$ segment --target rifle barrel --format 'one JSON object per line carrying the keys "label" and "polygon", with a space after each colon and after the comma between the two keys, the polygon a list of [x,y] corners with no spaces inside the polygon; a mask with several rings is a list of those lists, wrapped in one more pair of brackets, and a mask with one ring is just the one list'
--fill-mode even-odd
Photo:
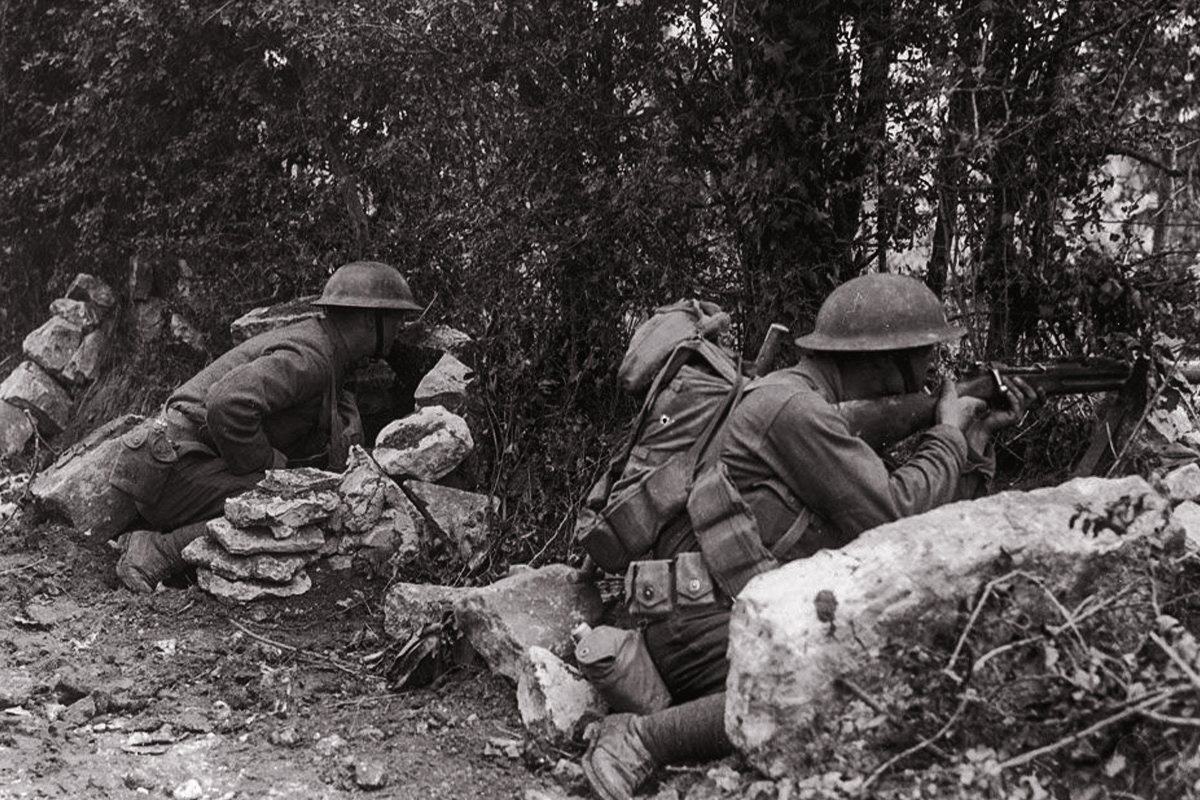
{"label": "rifle barrel", "polygon": [[[1057,362],[1024,366],[991,365],[990,370],[967,378],[957,384],[957,393],[993,401],[1005,391],[996,383],[1006,377],[1019,376],[1036,389],[1041,389],[1048,395],[1080,394],[1118,390],[1130,379],[1131,367],[1120,362],[1102,360]],[[877,448],[894,444],[934,423],[938,398],[923,392],[870,399],[847,401],[837,405],[852,434],[861,438]]]}
{"label": "rifle barrel", "polygon": [[1036,389],[1041,389],[1048,395],[1078,394],[1118,390],[1128,381],[1132,371],[1128,365],[1115,361],[1095,359],[1088,361],[1067,361],[1016,367],[1000,365],[993,367],[1001,379],[1008,376],[1020,376]]}

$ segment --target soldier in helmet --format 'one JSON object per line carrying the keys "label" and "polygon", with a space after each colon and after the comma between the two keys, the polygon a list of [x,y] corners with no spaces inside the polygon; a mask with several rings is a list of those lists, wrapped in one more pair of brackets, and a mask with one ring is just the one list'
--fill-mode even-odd
{"label": "soldier in helmet", "polygon": [[354,398],[342,385],[357,361],[386,356],[404,319],[420,311],[404,277],[394,268],[384,263],[361,261],[343,265],[329,278],[316,305],[324,310],[323,316],[255,336],[219,357],[171,395],[157,424],[167,437],[168,465],[153,465],[128,485],[117,485],[134,497],[139,513],[155,530],[137,530],[123,535],[117,574],[123,585],[136,592],[151,592],[161,580],[187,569],[180,553],[189,542],[205,533],[207,521],[223,514],[224,499],[255,487],[268,469],[305,466],[342,470],[351,445],[362,443],[362,428]]}
{"label": "soldier in helmet", "polygon": [[[934,362],[937,344],[957,341],[964,331],[947,323],[940,300],[918,279],[877,273],[855,279],[835,288],[819,310],[814,331],[796,341],[807,354],[798,364],[752,382],[730,418],[719,454],[730,480],[750,510],[763,550],[781,562],[810,556],[819,549],[840,547],[870,528],[984,492],[994,469],[991,441],[996,432],[1014,424],[1039,397],[1026,383],[1015,378],[1009,387],[1007,408],[989,409],[980,399],[958,396],[951,380],[942,384],[934,425],[925,432],[906,462],[892,470],[865,441],[852,435],[835,405],[841,402],[920,391]],[[646,646],[676,705],[648,715],[618,714],[605,719],[582,762],[595,793],[606,800],[628,799],[659,765],[724,757],[733,751],[723,727],[730,599],[717,591],[710,605],[681,608],[644,628]],[[670,559],[701,548],[690,524],[668,527],[654,548],[654,559]]]}

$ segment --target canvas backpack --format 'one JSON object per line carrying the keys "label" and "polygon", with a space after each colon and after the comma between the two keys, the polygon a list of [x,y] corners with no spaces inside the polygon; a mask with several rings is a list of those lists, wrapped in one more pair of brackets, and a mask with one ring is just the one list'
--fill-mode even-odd
{"label": "canvas backpack", "polygon": [[650,551],[667,525],[684,515],[702,453],[715,438],[741,394],[746,381],[739,359],[712,339],[728,329],[728,316],[713,304],[691,300],[662,307],[635,331],[618,373],[620,384],[634,392],[649,382],[648,390],[624,446],[588,493],[576,518],[575,537],[597,565],[615,574]]}

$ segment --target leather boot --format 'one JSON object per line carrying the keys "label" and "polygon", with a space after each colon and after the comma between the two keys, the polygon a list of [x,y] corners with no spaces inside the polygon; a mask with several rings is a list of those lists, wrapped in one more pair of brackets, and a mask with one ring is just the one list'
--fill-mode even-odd
{"label": "leather boot", "polygon": [[185,571],[188,567],[181,554],[184,548],[194,539],[206,534],[206,522],[180,528],[167,534],[155,531],[137,530],[124,534],[117,540],[123,550],[116,567],[116,573],[121,582],[133,592],[144,594],[152,593],[160,582]]}
{"label": "leather boot", "polygon": [[638,717],[633,714],[616,714],[607,717],[599,723],[598,729],[582,762],[582,768],[594,792],[604,800],[629,800],[633,794],[653,773],[657,765],[645,746],[637,725]]}

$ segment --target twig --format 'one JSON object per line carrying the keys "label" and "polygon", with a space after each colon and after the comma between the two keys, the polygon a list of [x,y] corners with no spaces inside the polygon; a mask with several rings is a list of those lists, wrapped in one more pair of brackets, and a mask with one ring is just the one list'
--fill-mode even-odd
{"label": "twig", "polygon": [[293,653],[297,655],[319,660],[325,662],[339,670],[356,677],[370,677],[370,674],[345,665],[331,657],[275,641],[254,632],[230,617],[229,622],[248,636],[258,641]]}
{"label": "twig", "polygon": [[1147,710],[1142,710],[1141,715],[1149,719],[1174,726],[1200,728],[1200,719],[1189,717],[1184,717],[1170,716]]}
{"label": "twig", "polygon": [[1156,633],[1151,632],[1148,637],[1157,644],[1166,654],[1181,670],[1188,678],[1196,689],[1200,689],[1200,677],[1186,660],[1181,657],[1164,639]]}
{"label": "twig", "polygon": [[[1041,580],[1035,576],[1021,570],[1015,570],[993,580],[986,584],[985,588],[954,648],[947,665],[942,671],[958,683],[964,681],[953,670],[967,638],[995,587],[1019,577],[1028,580],[1042,590],[1057,609],[1064,620],[1063,624],[1055,629],[1048,626],[1047,630],[1057,633],[1069,628],[1074,634],[1080,645],[1086,649],[1088,644],[1075,624],[1075,618]],[[1089,610],[1088,615],[1095,612]]]}
{"label": "twig", "polygon": [[1186,687],[1179,687],[1155,695],[1104,719],[1083,730],[1075,732],[1049,745],[1032,750],[1007,760],[999,765],[1001,770],[1023,765],[1043,755],[1047,755],[1095,733],[1132,715],[1137,714],[1184,691]]}
{"label": "twig", "polygon": [[957,721],[972,698],[973,693],[968,691],[964,693],[957,708],[943,727],[932,736],[922,741],[881,764],[864,782],[859,789],[859,793],[865,793],[866,789],[881,775],[901,760],[923,749],[931,747],[935,741],[945,735]]}
{"label": "twig", "polygon": [[955,664],[970,632],[982,611],[984,606],[994,587],[1003,582],[1011,579],[1016,573],[1014,572],[993,580],[986,584],[983,592],[959,638],[947,665],[942,671],[958,683],[961,683],[964,679],[959,677],[953,670]]}
{"label": "twig", "polygon": [[6,576],[12,574],[31,568],[48,560],[49,560],[49,555],[23,565],[5,570],[0,572],[0,577]]}
{"label": "twig", "polygon": [[975,661],[973,666],[973,670],[977,670],[983,666],[987,661],[1007,651],[1015,649],[1036,642],[1040,641],[1044,638],[1040,636],[1035,636],[1008,643],[997,647],[989,651]]}
{"label": "twig", "polygon": [[[834,680],[834,684],[848,691],[872,709],[887,718],[887,720],[903,732],[908,732],[912,730],[910,726],[895,716],[884,706],[851,681],[842,676]],[[949,759],[950,755],[944,750],[930,742],[927,748],[942,758]]]}

